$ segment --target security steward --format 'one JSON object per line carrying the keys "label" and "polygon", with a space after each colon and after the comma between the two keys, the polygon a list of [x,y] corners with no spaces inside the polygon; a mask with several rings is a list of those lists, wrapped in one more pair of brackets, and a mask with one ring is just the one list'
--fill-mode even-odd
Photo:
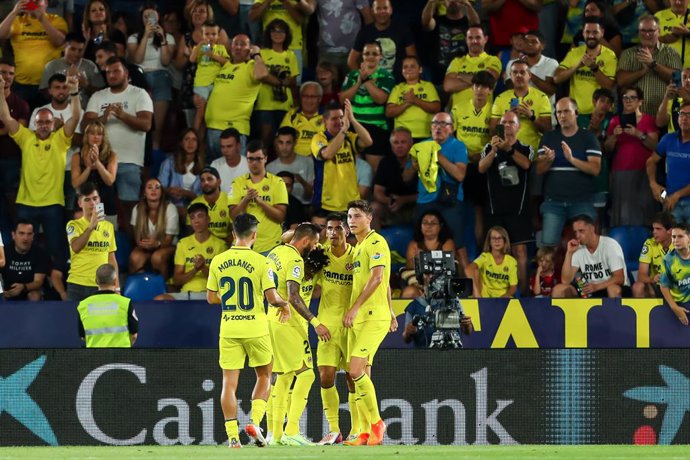
{"label": "security steward", "polygon": [[96,270],[96,282],[98,286],[98,292],[81,301],[77,307],[79,315],[79,333],[87,348],[130,348],[134,343],[138,334],[138,319],[132,305],[131,300],[116,293],[117,275],[115,267],[110,264],[103,264]]}

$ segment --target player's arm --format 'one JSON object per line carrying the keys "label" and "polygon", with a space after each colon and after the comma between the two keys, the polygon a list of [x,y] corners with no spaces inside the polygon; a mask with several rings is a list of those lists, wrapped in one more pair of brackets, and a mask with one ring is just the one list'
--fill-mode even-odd
{"label": "player's arm", "polygon": [[296,282],[292,280],[287,280],[287,289],[289,301],[293,308],[306,320],[314,327],[315,331],[321,340],[327,341],[330,340],[330,333],[327,327],[320,322],[309,310],[308,306],[304,302],[300,294],[300,285]]}
{"label": "player's arm", "polygon": [[380,265],[372,268],[371,275],[360,294],[345,315],[343,319],[343,323],[345,327],[352,327],[359,310],[364,302],[372,296],[383,280],[384,272],[384,266]]}
{"label": "player's arm", "polygon": [[275,288],[269,288],[264,293],[267,300],[270,305],[278,309],[277,314],[281,323],[285,323],[290,319],[291,315],[290,307],[289,303],[280,296]]}
{"label": "player's arm", "polygon": [[210,304],[220,304],[221,302],[220,298],[218,295],[217,291],[212,291],[214,290],[207,289],[207,302]]}
{"label": "player's arm", "polygon": [[387,297],[389,308],[391,315],[391,319],[390,332],[395,332],[398,328],[398,324],[397,317],[394,311],[392,303],[392,292],[390,287],[389,285],[388,290]]}

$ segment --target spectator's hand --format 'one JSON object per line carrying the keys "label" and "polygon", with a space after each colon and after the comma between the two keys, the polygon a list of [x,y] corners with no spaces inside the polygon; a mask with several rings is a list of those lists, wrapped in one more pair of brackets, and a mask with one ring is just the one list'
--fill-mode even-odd
{"label": "spectator's hand", "polygon": [[205,260],[203,256],[199,254],[198,254],[193,257],[194,268],[198,271],[199,271],[203,269],[205,265]]}
{"label": "spectator's hand", "polygon": [[365,62],[362,62],[360,66],[360,73],[358,78],[359,78],[360,83],[362,83],[370,77],[375,69],[370,69]]}
{"label": "spectator's hand", "polygon": [[681,198],[677,191],[676,192],[669,195],[668,194],[666,198],[663,202],[663,208],[667,211],[672,211],[675,207],[680,198]]}
{"label": "spectator's hand", "polygon": [[350,100],[346,98],[344,105],[344,113],[345,117],[350,123],[354,122],[355,118],[353,113],[352,104]]}
{"label": "spectator's hand", "polygon": [[572,239],[568,241],[566,251],[571,254],[573,253],[579,248],[580,244],[578,240],[576,239]]}
{"label": "spectator's hand", "polygon": [[580,66],[589,67],[593,67],[591,66],[596,65],[596,56],[593,56],[585,52],[580,62]]}
{"label": "spectator's hand", "polygon": [[530,119],[533,115],[534,113],[532,109],[524,102],[522,102],[522,103],[516,106],[513,110],[521,117],[527,118]]}
{"label": "spectator's hand", "polygon": [[403,93],[403,101],[411,105],[416,105],[416,104],[419,99],[414,93],[414,89],[411,89],[405,93]]}
{"label": "spectator's hand", "polygon": [[402,205],[400,201],[397,196],[398,195],[391,195],[390,197],[389,210],[394,213],[399,211],[401,209]]}
{"label": "spectator's hand", "polygon": [[343,323],[344,327],[349,328],[351,328],[358,313],[359,308],[355,308],[353,307],[347,311],[343,318]]}
{"label": "spectator's hand", "polygon": [[679,25],[673,26],[671,30],[671,33],[677,37],[682,37],[690,34],[690,30],[687,26],[680,24]]}
{"label": "spectator's hand", "polygon": [[79,80],[77,76],[76,75],[72,75],[67,77],[67,83],[70,94],[75,93],[79,91]]}
{"label": "spectator's hand", "polygon": [[47,2],[38,2],[38,8],[30,12],[30,15],[34,17],[38,20],[41,21],[45,15],[47,6]]}
{"label": "spectator's hand", "polygon": [[315,331],[318,336],[320,340],[325,342],[330,340],[331,336],[330,332],[326,326],[322,324],[321,324],[315,328]]}
{"label": "spectator's hand", "polygon": [[553,162],[555,159],[555,150],[552,149],[547,146],[544,146],[544,153],[542,156],[549,162]]}
{"label": "spectator's hand", "polygon": [[[157,245],[157,243],[155,239],[149,238],[143,238],[138,241],[138,246],[142,247],[144,249],[151,250],[156,249]],[[96,214],[95,212],[94,215]]]}
{"label": "spectator's hand", "polygon": [[461,326],[461,331],[466,335],[467,335],[471,334],[474,330],[473,324],[471,320],[471,316],[465,315],[461,320],[460,324]]}
{"label": "spectator's hand", "polygon": [[613,135],[616,137],[620,136],[623,132],[623,128],[619,125],[618,125],[614,128],[613,133]]}
{"label": "spectator's hand", "polygon": [[596,288],[598,287],[596,283],[586,283],[582,286],[581,290],[582,294],[587,295],[585,296],[590,296],[599,289]]}
{"label": "spectator's hand", "polygon": [[56,131],[60,129],[64,124],[64,120],[61,114],[60,116],[54,117],[54,131]]}
{"label": "spectator's hand", "polygon": [[688,310],[686,308],[678,306],[674,307],[672,307],[672,309],[673,313],[677,316],[678,320],[685,326],[689,325],[688,316],[687,317]]}
{"label": "spectator's hand", "polygon": [[[5,82],[3,78],[2,77],[1,75],[0,77],[0,90],[4,90],[5,86]],[[4,97],[4,93],[3,96],[1,97]]]}
{"label": "spectator's hand", "polygon": [[183,197],[183,189],[180,187],[170,187],[166,189],[167,194],[171,197],[175,199],[179,199]]}
{"label": "spectator's hand", "polygon": [[21,283],[13,283],[10,289],[5,290],[5,297],[9,297],[10,298],[16,297],[21,294],[24,290],[24,285]]}
{"label": "spectator's hand", "polygon": [[250,48],[250,56],[256,54],[260,54],[261,49],[259,46],[255,45],[251,45]]}
{"label": "spectator's hand", "polygon": [[644,47],[640,47],[639,49],[638,47],[637,57],[638,59],[643,65],[648,66],[654,60],[651,51]]}
{"label": "spectator's hand", "polygon": [[658,272],[652,279],[653,283],[658,284],[660,283],[660,275]]}
{"label": "spectator's hand", "polygon": [[157,25],[151,25],[147,23],[145,26],[144,33],[144,37],[146,38],[150,38],[156,34]]}
{"label": "spectator's hand", "polygon": [[91,218],[89,224],[89,228],[94,229],[97,227],[99,221],[99,217],[97,212],[94,209],[91,215]]}
{"label": "spectator's hand", "polygon": [[636,127],[631,125],[627,125],[624,129],[623,127],[623,132],[624,132],[629,135],[634,137],[639,138],[641,133]]}
{"label": "spectator's hand", "polygon": [[659,184],[655,182],[651,183],[650,184],[651,192],[655,200],[661,203],[665,202],[664,201],[661,197],[661,193],[664,191],[664,187]]}
{"label": "spectator's hand", "polygon": [[14,7],[12,11],[13,13],[18,14],[24,11],[27,4],[28,4],[29,0],[18,0]]}
{"label": "spectator's hand", "polygon": [[155,28],[155,34],[159,36],[159,38],[163,41],[165,41],[166,35],[165,37],[165,33],[163,29],[160,25],[156,25]]}
{"label": "spectator's hand", "polygon": [[491,150],[492,153],[496,153],[496,152],[504,140],[495,134],[490,140]]}
{"label": "spectator's hand", "polygon": [[248,188],[246,195],[245,194],[245,199],[248,201],[255,201],[255,200],[258,196],[258,191],[255,189],[250,188],[249,190]]}
{"label": "spectator's hand", "polygon": [[572,151],[568,144],[564,141],[562,141],[561,144],[564,156],[567,161],[572,163],[573,157]]}
{"label": "spectator's hand", "polygon": [[673,99],[677,97],[679,88],[673,83],[671,83],[667,86],[665,96],[669,99]]}

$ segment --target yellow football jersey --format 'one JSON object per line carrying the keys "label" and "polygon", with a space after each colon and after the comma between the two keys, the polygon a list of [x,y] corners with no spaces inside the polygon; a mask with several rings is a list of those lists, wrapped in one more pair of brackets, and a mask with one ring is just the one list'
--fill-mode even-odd
{"label": "yellow football jersey", "polygon": [[[70,245],[70,251],[71,263],[67,282],[77,284],[83,286],[97,286],[95,274],[97,269],[102,265],[109,263],[109,254],[117,250],[115,238],[115,231],[111,222],[103,220],[99,222],[94,230],[90,234],[88,242],[79,253],[75,253]],[[66,228],[68,242],[82,235],[90,223],[84,216],[78,219],[69,221]]]}
{"label": "yellow football jersey", "polygon": [[648,238],[644,243],[639,258],[639,262],[649,264],[649,276],[652,278],[661,273],[664,255],[665,256],[670,248],[665,248],[653,238]]}
{"label": "yellow football jersey", "polygon": [[211,129],[222,130],[229,128],[236,128],[241,134],[249,136],[250,132],[250,126],[249,121],[261,84],[260,82],[254,79],[254,60],[242,63],[233,63],[229,61],[223,66],[214,81],[214,86],[207,103],[205,114],[205,120],[207,127]]}
{"label": "yellow football jersey", "polygon": [[[592,99],[594,91],[600,88],[593,71],[588,67],[583,66],[578,68],[571,77],[569,91],[570,97],[576,101],[578,108],[578,113],[582,115],[587,115],[592,113],[593,109],[593,103]],[[604,75],[610,78],[614,78],[617,70],[617,58],[614,52],[609,48],[602,46],[599,55],[595,61]],[[570,50],[562,62],[560,63],[559,68],[569,69],[578,66],[582,59],[587,49],[587,45],[582,45]]]}
{"label": "yellow football jersey", "polygon": [[[454,58],[449,65],[446,73],[461,73],[474,74],[483,70],[493,70],[496,75],[500,76],[502,69],[501,60],[497,57],[482,51],[480,55],[473,57],[468,54],[464,56]],[[451,106],[466,103],[472,99],[472,88],[470,87],[457,93],[453,93],[451,97]]]}
{"label": "yellow football jersey", "polygon": [[330,246],[327,248],[326,253],[329,259],[329,264],[323,268],[317,278],[317,282],[321,287],[321,296],[319,305],[318,316],[319,320],[328,327],[343,327],[342,319],[345,313],[351,306],[351,297],[353,277],[353,263],[354,249],[351,245],[347,244],[347,248],[343,255],[338,257],[333,254]]}
{"label": "yellow football jersey", "polygon": [[[229,201],[228,196],[225,192],[221,191],[219,197],[213,205],[210,205],[203,194],[194,199],[190,204],[199,203],[205,204],[209,210],[209,229],[214,236],[223,240],[227,240],[228,235],[232,232],[232,221],[229,210]],[[187,216],[187,226],[192,225],[189,216]]]}
{"label": "yellow football jersey", "polygon": [[316,159],[315,164],[315,172],[316,178],[314,186],[314,193],[316,202],[320,202],[320,208],[331,211],[345,211],[349,202],[360,198],[357,181],[356,158],[358,151],[356,143],[357,137],[355,133],[349,132],[341,147],[332,159],[325,161],[321,159],[320,153],[328,144],[332,138],[327,132],[322,131],[313,138],[311,146],[312,153]]}
{"label": "yellow football jersey", "polygon": [[388,300],[388,295],[391,263],[389,247],[385,239],[373,229],[366,236],[355,248],[353,260],[353,275],[351,299],[349,309],[362,292],[370,277],[372,269],[379,266],[384,267],[383,279],[372,295],[364,301],[355,319],[355,323],[378,320],[390,320],[391,316]]}
{"label": "yellow football jersey", "polygon": [[[268,255],[268,259],[272,262],[275,275],[275,282],[280,296],[285,300],[289,300],[287,289],[287,281],[295,281],[300,287],[300,294],[302,295],[301,287],[304,282],[304,262],[301,254],[295,247],[289,244],[282,244],[274,248]],[[291,316],[287,325],[307,330],[307,321],[291,306]],[[269,317],[269,321],[278,322],[278,317],[274,315]],[[306,302],[307,306],[310,304]]]}
{"label": "yellow football jersey", "polygon": [[[215,237],[212,233],[206,241],[202,242],[198,241],[193,233],[191,236],[180,239],[176,247],[174,258],[174,264],[184,267],[185,272],[191,271],[194,267],[194,259],[196,255],[202,255],[206,263],[210,264],[213,258],[217,255],[227,250],[227,244],[222,239]],[[181,288],[181,292],[205,292],[207,279],[202,271],[198,271],[191,280],[184,284]]]}
{"label": "yellow football jersey", "polygon": [[[287,111],[294,106],[292,92],[289,87],[282,87],[278,88],[262,82],[256,103],[255,110],[261,110],[270,111],[274,110]],[[272,49],[261,49],[261,56],[270,74],[276,76],[282,73],[286,73],[292,77],[297,77],[300,73],[296,57],[293,51],[289,50],[285,51],[279,53]],[[274,91],[278,91],[285,100],[279,101],[274,97]]]}
{"label": "yellow football jersey", "polygon": [[[659,19],[659,36],[663,37],[672,34],[673,27],[678,26],[688,26],[690,23],[688,14],[684,12],[680,14],[676,14],[669,8],[655,12],[654,16]],[[690,62],[690,42],[686,36],[685,42],[685,56],[683,56],[683,40],[682,37],[677,39],[673,42],[667,44],[676,51],[681,58],[682,62],[686,63]]]}
{"label": "yellow football jersey", "polygon": [[312,157],[311,146],[312,140],[316,134],[323,131],[324,125],[323,116],[318,113],[310,118],[304,115],[300,108],[295,108],[286,113],[281,123],[280,127],[288,126],[294,128],[298,134],[298,138],[295,147],[295,152],[300,155]]}
{"label": "yellow football jersey", "polygon": [[[523,98],[518,98],[512,89],[504,91],[495,100],[493,104],[491,118],[500,119],[505,113],[511,109],[511,100],[515,98],[519,99],[521,103],[525,103],[534,111],[535,117],[551,117],[552,108],[551,103],[547,95],[536,88],[529,87],[527,94]],[[532,146],[535,152],[538,150],[542,135],[532,121],[528,118],[520,116],[520,130],[517,137],[523,144]]]}
{"label": "yellow football jersey", "polygon": [[488,101],[482,109],[477,110],[471,102],[457,106],[452,106],[452,115],[454,122],[456,133],[456,137],[465,144],[470,155],[474,155],[481,154],[485,145],[490,141],[489,126],[492,110],[492,104]]}
{"label": "yellow football jersey", "polygon": [[493,298],[502,297],[510,287],[518,284],[517,271],[517,261],[510,255],[506,254],[501,264],[496,263],[491,253],[483,252],[473,261],[479,268],[481,282],[482,284],[481,297]]}
{"label": "yellow football jersey", "polygon": [[[394,128],[404,127],[410,130],[413,138],[425,138],[430,136],[430,126],[433,114],[427,112],[415,105],[409,107],[402,113],[398,116],[394,118]],[[388,103],[399,104],[404,103],[404,95],[412,89],[416,97],[426,102],[434,102],[440,100],[438,93],[432,83],[427,81],[420,81],[418,84],[411,85],[404,82],[396,85],[391,92],[388,99]]]}
{"label": "yellow football jersey", "polygon": [[220,337],[237,338],[261,337],[269,333],[267,317],[264,306],[264,292],[275,287],[273,269],[267,258],[245,247],[235,246],[214,257],[211,262],[208,280],[206,286],[209,291],[217,292],[221,302],[222,313],[220,331]]}

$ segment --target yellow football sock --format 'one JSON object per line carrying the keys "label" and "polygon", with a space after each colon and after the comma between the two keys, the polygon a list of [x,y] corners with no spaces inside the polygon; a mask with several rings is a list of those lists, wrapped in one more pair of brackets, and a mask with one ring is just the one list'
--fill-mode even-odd
{"label": "yellow football sock", "polygon": [[288,414],[287,423],[285,427],[285,434],[291,436],[299,433],[299,422],[308,400],[308,396],[312,385],[315,379],[315,375],[313,369],[307,369],[302,372],[297,374],[290,399],[290,406],[288,410]]}
{"label": "yellow football sock", "polygon": [[357,394],[353,392],[348,392],[348,401],[350,413],[351,423],[351,427],[350,434],[358,434],[360,427],[360,417],[358,408],[358,404],[356,402],[357,398]]}
{"label": "yellow football sock", "polygon": [[272,432],[272,426],[273,400],[272,396],[274,391],[274,384],[271,384],[269,396],[266,404],[265,411],[266,422],[267,428],[267,432]]}
{"label": "yellow football sock", "polygon": [[235,439],[235,440],[239,441],[239,435],[238,424],[237,419],[225,420],[225,427],[227,435],[229,440]]}
{"label": "yellow football sock", "polygon": [[261,399],[253,399],[252,402],[250,416],[251,423],[258,426],[261,422],[266,412],[267,402]]}
{"label": "yellow football sock", "polygon": [[363,402],[368,412],[368,426],[379,421],[381,418],[379,412],[375,389],[373,383],[367,374],[365,373],[354,381],[356,390]]}
{"label": "yellow football sock", "polygon": [[272,408],[273,413],[272,428],[274,439],[279,440],[282,436],[285,417],[287,410],[287,405],[289,388],[294,376],[293,372],[285,374],[281,374],[277,376],[272,398],[273,403]]}
{"label": "yellow football sock", "polygon": [[357,394],[355,401],[355,403],[359,417],[359,424],[357,428],[357,433],[360,434],[365,433],[369,433],[371,424],[370,421],[370,416],[365,403],[361,397]]}
{"label": "yellow football sock", "polygon": [[329,423],[329,432],[340,432],[339,421],[339,404],[340,404],[338,391],[335,385],[328,388],[321,388],[321,393],[322,403],[325,415]]}

